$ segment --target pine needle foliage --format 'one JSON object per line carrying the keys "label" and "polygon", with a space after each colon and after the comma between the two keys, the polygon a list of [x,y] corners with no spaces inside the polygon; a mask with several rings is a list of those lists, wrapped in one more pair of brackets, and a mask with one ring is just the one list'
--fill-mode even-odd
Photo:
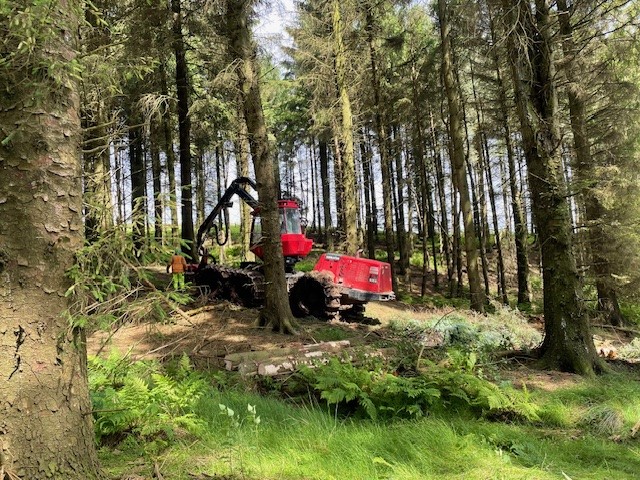
{"label": "pine needle foliage", "polygon": [[142,248],[136,249],[132,235],[122,226],[115,226],[102,232],[94,242],[86,244],[76,255],[76,263],[67,273],[72,283],[66,293],[75,300],[71,309],[71,322],[74,326],[94,328],[101,328],[129,322],[148,321],[166,321],[170,311],[190,300],[187,294],[172,291],[164,292],[166,285],[155,285],[157,281],[145,266],[155,263],[165,264],[171,253],[169,248],[153,242],[145,243]]}

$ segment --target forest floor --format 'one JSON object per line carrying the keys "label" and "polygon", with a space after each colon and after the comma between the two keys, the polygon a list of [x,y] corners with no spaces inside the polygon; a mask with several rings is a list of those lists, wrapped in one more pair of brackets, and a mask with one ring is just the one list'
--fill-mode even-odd
{"label": "forest floor", "polygon": [[[329,323],[310,317],[299,319],[297,334],[287,335],[256,326],[259,310],[245,308],[223,300],[207,305],[197,301],[184,311],[187,317],[175,315],[172,322],[162,323],[125,325],[112,332],[98,331],[90,336],[88,343],[88,355],[104,355],[114,351],[133,360],[153,359],[163,361],[187,355],[193,364],[200,369],[210,369],[223,368],[225,355],[244,352],[273,351],[275,357],[279,349],[300,347],[304,345],[337,340],[347,340],[354,346],[378,345],[383,338],[392,341],[396,334],[389,327],[394,322],[427,322],[447,317],[453,310],[407,306],[401,302],[373,303],[367,304],[365,316],[380,323],[375,325],[340,322]],[[563,387],[580,380],[579,376],[564,372],[539,370],[527,359],[502,363],[501,376],[516,385],[550,390]],[[635,337],[630,333],[613,329],[599,330],[594,338],[597,347],[602,356],[618,360],[618,352]],[[456,317],[462,316],[470,325],[478,322],[482,317],[469,312],[456,310]],[[539,316],[531,315],[528,322],[529,327],[542,333],[543,325]],[[632,362],[628,368],[635,368]]]}
{"label": "forest floor", "polygon": [[[167,442],[161,438],[142,445],[136,440],[101,447],[100,457],[107,472],[113,480],[181,479],[255,480],[262,479],[396,479],[451,478],[470,479],[635,478],[640,468],[640,438],[635,437],[640,424],[640,364],[626,361],[624,355],[635,335],[630,331],[597,328],[594,339],[600,353],[607,358],[616,374],[592,380],[564,372],[539,370],[528,356],[497,359],[484,366],[485,376],[497,384],[511,384],[540,409],[541,419],[538,423],[501,422],[452,411],[436,413],[411,421],[378,422],[339,418],[318,404],[303,406],[260,393],[261,388],[246,387],[217,390],[200,403],[196,415],[207,422],[208,433]],[[329,323],[310,318],[299,319],[297,335],[285,335],[255,326],[259,310],[243,308],[225,301],[210,303],[198,298],[165,323],[125,324],[110,332],[96,331],[88,339],[88,354],[106,359],[114,352],[117,358],[166,362],[186,355],[197,371],[209,372],[224,369],[224,356],[246,352],[274,352],[321,342],[348,340],[352,345],[376,348],[382,344],[393,345],[402,329],[405,333],[417,325],[449,322],[470,324],[480,331],[517,331],[519,338],[540,339],[543,326],[540,316],[508,310],[485,316],[451,306],[411,305],[399,301],[367,304],[365,315],[380,324]],[[257,409],[263,423],[252,426],[246,415],[247,406]],[[230,424],[217,405],[232,407],[239,422]],[[161,277],[158,285],[168,285],[167,278]]]}

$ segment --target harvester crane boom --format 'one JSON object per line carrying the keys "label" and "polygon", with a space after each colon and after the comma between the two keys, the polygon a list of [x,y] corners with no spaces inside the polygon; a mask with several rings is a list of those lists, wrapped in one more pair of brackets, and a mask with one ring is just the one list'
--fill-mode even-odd
{"label": "harvester crane boom", "polygon": [[248,177],[238,177],[229,186],[211,212],[202,223],[198,230],[196,240],[196,250],[199,254],[204,242],[207,234],[213,227],[216,220],[223,210],[229,209],[232,205],[230,201],[233,196],[237,195],[254,210],[258,206],[259,202],[243,188],[246,184],[257,191],[256,183]]}

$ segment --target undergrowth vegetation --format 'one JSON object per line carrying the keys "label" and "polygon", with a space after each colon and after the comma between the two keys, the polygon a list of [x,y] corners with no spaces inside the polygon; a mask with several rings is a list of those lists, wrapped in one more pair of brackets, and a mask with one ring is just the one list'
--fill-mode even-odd
{"label": "undergrowth vegetation", "polygon": [[[185,355],[165,365],[154,361],[134,362],[117,355],[89,361],[96,434],[106,468],[117,478],[133,470],[143,475],[161,460],[165,479],[209,478],[252,479],[347,478],[351,479],[496,478],[633,478],[640,466],[639,442],[628,433],[640,415],[640,383],[631,375],[617,374],[594,380],[577,380],[569,387],[553,391],[516,389],[508,382],[496,383],[486,378],[475,352],[448,348],[440,361],[420,359],[416,370],[401,372],[393,369],[404,362],[372,359],[358,365],[334,360],[288,378],[259,383],[224,372],[196,372]],[[621,398],[611,398],[612,390],[620,392]]]}
{"label": "undergrowth vegetation", "polygon": [[[634,373],[619,373],[596,379],[576,379],[559,389],[526,388],[527,379],[514,383],[498,354],[506,351],[534,349],[541,341],[540,332],[517,310],[494,305],[492,315],[476,316],[452,310],[449,305],[419,318],[411,307],[400,311],[376,346],[387,353],[380,357],[362,352],[306,368],[286,377],[256,380],[225,372],[196,370],[186,355],[165,363],[150,360],[136,361],[120,354],[90,358],[89,368],[95,432],[103,463],[114,479],[133,474],[151,478],[159,467],[166,479],[358,479],[615,478],[635,478],[640,470],[640,441],[631,432],[640,419],[640,383]],[[104,328],[138,320],[167,322],[170,312],[189,300],[183,293],[167,292],[141,267],[147,259],[163,262],[168,252],[152,246],[142,259],[130,256],[127,235],[114,234],[109,244],[99,242],[80,252],[78,265],[71,273],[76,308],[71,325]],[[317,341],[351,339],[355,331],[328,325],[313,331]],[[619,351],[624,358],[640,358],[640,345],[635,340]]]}

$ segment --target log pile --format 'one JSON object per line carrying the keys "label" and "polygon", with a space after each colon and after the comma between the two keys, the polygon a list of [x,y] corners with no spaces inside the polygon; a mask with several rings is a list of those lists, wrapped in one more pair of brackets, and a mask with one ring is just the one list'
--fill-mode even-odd
{"label": "log pile", "polygon": [[[312,367],[317,364],[327,363],[331,357],[340,357],[352,361],[356,356],[354,348],[348,340],[342,340],[303,345],[299,347],[293,347],[229,354],[224,357],[225,368],[230,371],[238,371],[241,375],[250,376],[256,375],[263,376],[275,376],[292,373],[300,366],[304,365]],[[364,353],[365,356],[385,356],[385,352],[381,350],[372,350]]]}

